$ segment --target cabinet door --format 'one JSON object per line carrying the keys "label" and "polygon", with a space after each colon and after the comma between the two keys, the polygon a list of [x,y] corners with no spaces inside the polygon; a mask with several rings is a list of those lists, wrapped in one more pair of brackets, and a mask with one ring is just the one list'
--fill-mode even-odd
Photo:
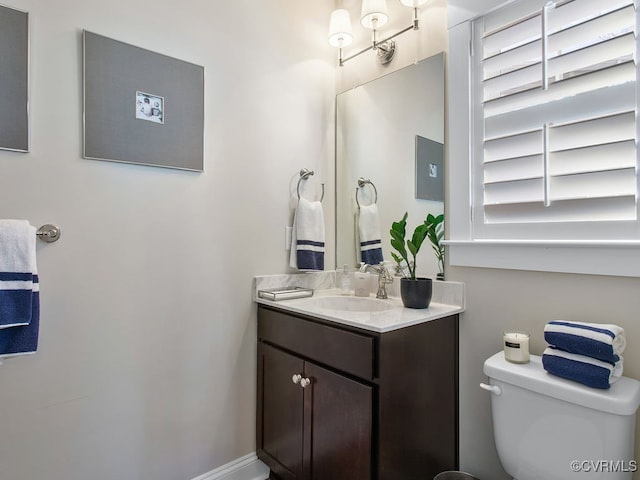
{"label": "cabinet door", "polygon": [[304,389],[305,413],[305,434],[304,451],[305,462],[304,480],[335,480],[339,479],[360,480],[371,480],[372,422],[372,405],[373,391],[371,387],[307,362],[305,366],[305,377],[311,379],[311,384]]}
{"label": "cabinet door", "polygon": [[303,389],[292,381],[293,374],[303,374],[304,362],[300,359],[264,344],[260,343],[258,349],[258,444],[259,455],[277,476],[285,480],[302,479],[303,431]]}

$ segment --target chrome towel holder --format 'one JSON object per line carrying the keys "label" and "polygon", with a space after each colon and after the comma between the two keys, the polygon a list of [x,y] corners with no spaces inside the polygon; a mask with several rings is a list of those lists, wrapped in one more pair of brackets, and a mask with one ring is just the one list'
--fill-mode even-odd
{"label": "chrome towel holder", "polygon": [[51,243],[56,241],[60,238],[61,234],[61,230],[58,226],[50,224],[44,224],[37,230],[36,234],[39,239],[47,243]]}
{"label": "chrome towel holder", "polygon": [[[300,177],[298,181],[296,190],[298,199],[302,198],[301,197],[300,190],[300,185],[303,180],[307,180],[310,176],[313,176],[315,172],[306,168],[304,168],[299,171]],[[322,189],[322,193],[321,195],[320,202],[322,202],[324,197],[325,190],[324,183],[321,184]]]}
{"label": "chrome towel holder", "polygon": [[374,195],[374,200],[371,204],[377,204],[378,196],[377,190],[374,183],[369,179],[365,179],[364,177],[361,177],[357,180],[358,188],[356,188],[355,198],[359,210],[361,206],[359,202],[358,197],[359,190],[363,188],[367,185],[371,185],[374,191],[375,197]]}

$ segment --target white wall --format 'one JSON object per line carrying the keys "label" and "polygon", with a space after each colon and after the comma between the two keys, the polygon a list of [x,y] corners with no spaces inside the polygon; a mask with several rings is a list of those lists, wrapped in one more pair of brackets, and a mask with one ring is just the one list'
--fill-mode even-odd
{"label": "white wall", "polygon": [[[301,167],[316,169],[316,178],[329,184],[326,198],[327,238],[333,238],[332,217],[334,54],[325,42],[330,4],[295,0],[173,1],[113,0],[11,0],[11,6],[31,13],[31,154],[0,151],[0,218],[26,218],[37,226],[49,222],[61,225],[62,237],[56,244],[38,244],[42,312],[39,350],[36,355],[5,361],[0,370],[0,478],[15,480],[55,479],[74,480],[96,479],[187,480],[255,450],[255,310],[250,297],[253,275],[287,271],[283,229],[290,220],[289,195]],[[83,29],[205,66],[205,170],[204,174],[81,159],[81,33]]]}

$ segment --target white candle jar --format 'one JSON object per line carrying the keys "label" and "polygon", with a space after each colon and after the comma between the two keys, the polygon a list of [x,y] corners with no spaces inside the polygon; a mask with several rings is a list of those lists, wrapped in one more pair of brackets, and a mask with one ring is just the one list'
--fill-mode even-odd
{"label": "white candle jar", "polygon": [[529,363],[530,359],[529,342],[529,334],[520,332],[504,332],[504,355],[506,360],[515,363]]}

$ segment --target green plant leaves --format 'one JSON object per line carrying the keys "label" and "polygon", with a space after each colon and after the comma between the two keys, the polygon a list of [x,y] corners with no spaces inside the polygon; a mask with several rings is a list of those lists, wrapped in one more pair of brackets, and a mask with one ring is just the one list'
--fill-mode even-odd
{"label": "green plant leaves", "polygon": [[445,252],[444,247],[441,243],[441,241],[444,236],[444,213],[434,217],[432,214],[428,214],[424,223],[427,228],[427,235],[438,260],[440,270],[442,274],[444,270],[444,256]]}
{"label": "green plant leaves", "polygon": [[419,250],[427,235],[429,230],[428,225],[423,223],[417,227],[414,231],[411,242],[415,246],[416,254]]}
{"label": "green plant leaves", "polygon": [[[440,243],[444,235],[444,215],[442,214],[435,216],[429,213],[422,224],[417,226],[410,240],[405,240],[406,234],[406,227],[408,215],[406,211],[401,220],[393,223],[390,230],[391,240],[391,246],[396,250],[398,254],[392,252],[391,255],[397,264],[401,265],[403,261],[406,262],[409,272],[409,277],[415,279],[415,274],[416,256],[427,237],[431,243],[439,263],[441,271],[443,271],[444,265],[444,246]],[[409,261],[409,252],[413,258],[412,262]]]}
{"label": "green plant leaves", "polygon": [[394,254],[394,258],[398,264],[403,258],[408,264],[407,252],[405,246],[406,225],[406,221],[408,217],[408,213],[406,211],[401,220],[397,222],[393,222],[391,228],[390,232],[391,238],[391,245],[400,255],[400,260],[397,260]]}

